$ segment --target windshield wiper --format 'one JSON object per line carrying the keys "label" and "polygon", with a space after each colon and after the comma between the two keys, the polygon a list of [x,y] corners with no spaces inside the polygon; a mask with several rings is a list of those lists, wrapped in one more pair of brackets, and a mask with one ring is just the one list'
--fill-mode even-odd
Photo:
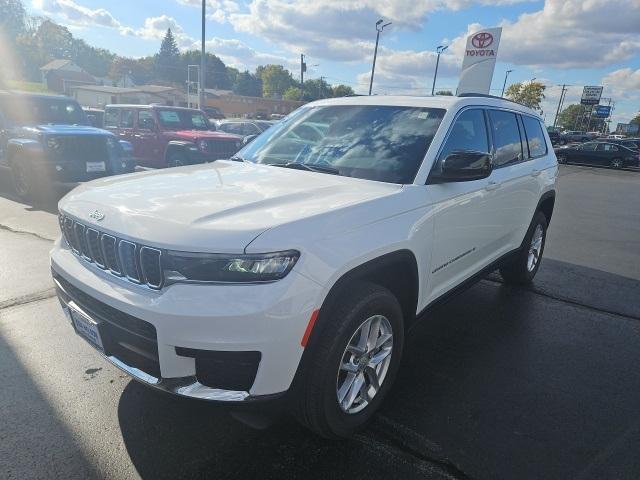
{"label": "windshield wiper", "polygon": [[316,165],[312,165],[296,162],[290,162],[285,164],[271,163],[267,165],[271,165],[286,168],[296,169],[322,173],[326,173],[336,175],[341,175],[338,169],[328,166]]}
{"label": "windshield wiper", "polygon": [[233,155],[233,156],[228,159],[232,161],[246,162],[247,160],[237,155]]}

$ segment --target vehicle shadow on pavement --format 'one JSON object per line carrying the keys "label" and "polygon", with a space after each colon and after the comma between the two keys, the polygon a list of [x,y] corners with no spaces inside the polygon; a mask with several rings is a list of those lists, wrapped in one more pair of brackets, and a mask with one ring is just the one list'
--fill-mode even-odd
{"label": "vehicle shadow on pavement", "polygon": [[535,290],[549,288],[542,269],[533,289],[507,287],[494,281],[483,281],[455,299],[436,309],[413,331],[395,387],[378,416],[390,438],[399,443],[411,438],[410,447],[432,457],[434,451],[472,479],[498,479],[637,478],[640,474],[640,371],[640,322],[636,319],[600,311],[589,304],[580,305],[592,288],[603,288],[593,278],[606,279],[606,286],[635,285],[637,295],[625,298],[638,309],[638,281],[563,263],[545,260],[550,276],[568,268],[571,281],[584,279],[563,292],[569,296],[581,287],[584,291],[570,302],[553,298]]}
{"label": "vehicle shadow on pavement", "polygon": [[[93,465],[86,458],[73,435],[35,383],[31,379],[33,374],[26,369],[2,334],[2,312],[0,312],[0,381],[2,388],[0,395],[0,477],[9,479],[32,478],[54,478],[79,479],[100,478]],[[20,380],[9,380],[13,378]]]}
{"label": "vehicle shadow on pavement", "polygon": [[0,176],[0,197],[15,202],[22,203],[27,211],[42,211],[50,213],[57,214],[57,206],[58,202],[66,192],[61,192],[54,195],[44,203],[39,203],[27,202],[17,197],[9,179],[4,176]]}
{"label": "vehicle shadow on pavement", "polygon": [[143,479],[173,478],[250,478],[270,479],[298,478],[313,479],[367,478],[442,479],[446,478],[438,470],[393,451],[390,447],[375,440],[366,432],[351,439],[330,441],[317,437],[285,416],[265,430],[255,430],[233,419],[226,409],[201,401],[170,396],[131,381],[123,391],[119,404],[118,413],[123,439],[130,458]]}

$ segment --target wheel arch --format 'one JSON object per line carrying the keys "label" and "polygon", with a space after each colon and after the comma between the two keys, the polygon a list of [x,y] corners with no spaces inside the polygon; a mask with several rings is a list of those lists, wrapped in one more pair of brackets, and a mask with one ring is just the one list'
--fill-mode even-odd
{"label": "wheel arch", "polygon": [[547,220],[547,224],[550,224],[555,204],[556,193],[555,190],[551,190],[544,193],[541,197],[536,208],[535,212],[541,211],[545,216]]}

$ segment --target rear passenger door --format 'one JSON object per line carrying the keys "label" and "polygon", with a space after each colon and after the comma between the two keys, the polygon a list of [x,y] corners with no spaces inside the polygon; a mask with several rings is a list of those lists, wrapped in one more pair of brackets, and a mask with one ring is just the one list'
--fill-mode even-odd
{"label": "rear passenger door", "polygon": [[523,239],[532,217],[532,213],[539,198],[539,189],[536,179],[538,173],[529,154],[524,126],[519,114],[512,111],[492,109],[489,112],[494,149],[494,170],[492,176],[496,186],[495,195],[492,200],[494,211],[496,242],[496,257],[519,247]]}

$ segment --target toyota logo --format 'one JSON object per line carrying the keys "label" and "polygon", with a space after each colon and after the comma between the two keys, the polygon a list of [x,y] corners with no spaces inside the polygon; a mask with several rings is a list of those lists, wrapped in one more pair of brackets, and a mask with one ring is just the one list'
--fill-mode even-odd
{"label": "toyota logo", "polygon": [[481,32],[476,34],[472,38],[472,45],[477,48],[486,48],[490,46],[493,42],[493,34],[486,32]]}

